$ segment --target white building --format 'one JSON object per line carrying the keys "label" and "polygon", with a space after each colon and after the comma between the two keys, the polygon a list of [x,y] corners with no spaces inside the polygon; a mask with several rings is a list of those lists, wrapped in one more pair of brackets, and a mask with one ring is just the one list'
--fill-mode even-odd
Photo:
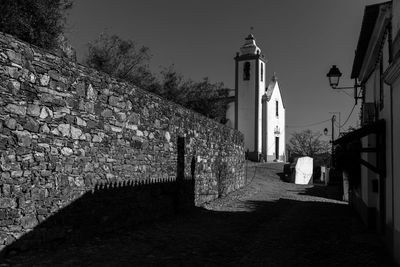
{"label": "white building", "polygon": [[358,159],[350,163],[355,171],[349,177],[350,185],[350,203],[358,212],[366,224],[372,229],[381,234],[394,258],[397,264],[400,264],[400,147],[400,22],[400,0],[386,2],[367,6],[366,5],[351,76],[359,82],[362,92],[362,127],[334,141],[334,143],[348,149],[346,153],[351,152],[351,146],[355,147],[353,154],[358,155]]}
{"label": "white building", "polygon": [[276,74],[266,88],[266,60],[260,49],[256,44],[254,37],[250,34],[245,40],[244,44],[240,49],[235,58],[235,86],[234,99],[229,103],[227,113],[227,125],[240,131],[243,133],[245,146],[249,159],[258,161],[262,158],[268,161],[285,161],[285,110]]}

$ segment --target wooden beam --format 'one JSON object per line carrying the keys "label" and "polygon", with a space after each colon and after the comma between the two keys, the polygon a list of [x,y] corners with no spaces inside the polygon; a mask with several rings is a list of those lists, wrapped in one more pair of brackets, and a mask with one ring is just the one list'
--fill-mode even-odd
{"label": "wooden beam", "polygon": [[360,163],[372,171],[378,174],[382,174],[382,171],[381,171],[376,167],[370,163],[362,159],[360,159]]}
{"label": "wooden beam", "polygon": [[364,153],[373,152],[377,152],[377,148],[375,147],[364,147],[366,148],[361,148],[361,151],[359,152],[363,153],[364,151]]}

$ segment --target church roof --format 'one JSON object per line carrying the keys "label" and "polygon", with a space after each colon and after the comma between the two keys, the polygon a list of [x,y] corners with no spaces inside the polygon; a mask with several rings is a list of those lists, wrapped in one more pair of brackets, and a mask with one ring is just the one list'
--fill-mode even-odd
{"label": "church roof", "polygon": [[274,90],[276,84],[278,79],[276,74],[275,72],[271,80],[271,81],[268,86],[265,94],[267,95],[267,101],[269,101],[270,100]]}
{"label": "church roof", "polygon": [[[274,90],[278,82],[278,78],[276,74],[277,73],[274,73],[268,86],[266,89],[265,95],[266,95],[268,103],[269,102],[272,96]],[[285,107],[284,101],[282,96],[281,95],[281,99],[283,107]],[[279,90],[279,85],[278,88]]]}

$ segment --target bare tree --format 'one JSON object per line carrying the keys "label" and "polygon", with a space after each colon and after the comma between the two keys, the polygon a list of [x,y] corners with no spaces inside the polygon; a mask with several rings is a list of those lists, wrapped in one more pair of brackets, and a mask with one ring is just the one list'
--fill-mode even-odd
{"label": "bare tree", "polygon": [[301,132],[294,132],[291,137],[288,145],[291,152],[292,153],[297,155],[314,157],[314,156],[322,154],[329,153],[330,149],[329,142],[320,139],[322,135],[317,132],[313,132],[309,129]]}

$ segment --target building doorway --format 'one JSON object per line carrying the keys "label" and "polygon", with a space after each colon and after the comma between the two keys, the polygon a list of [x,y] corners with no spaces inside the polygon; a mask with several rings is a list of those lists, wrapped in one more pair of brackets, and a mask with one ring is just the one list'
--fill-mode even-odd
{"label": "building doorway", "polygon": [[177,142],[177,153],[178,151],[177,160],[177,180],[184,180],[185,178],[185,138],[179,136]]}
{"label": "building doorway", "polygon": [[278,160],[279,160],[279,137],[275,137],[275,159]]}

